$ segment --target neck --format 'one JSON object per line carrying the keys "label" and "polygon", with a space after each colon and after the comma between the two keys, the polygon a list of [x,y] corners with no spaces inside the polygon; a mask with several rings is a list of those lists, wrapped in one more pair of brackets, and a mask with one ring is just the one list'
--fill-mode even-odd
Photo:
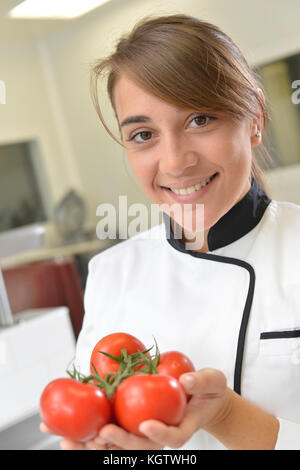
{"label": "neck", "polygon": [[[208,236],[209,231],[211,227],[207,228],[200,234],[193,233],[183,228],[183,233],[182,242],[185,244],[190,243],[192,247],[190,251],[207,253],[209,251]],[[248,179],[246,187],[242,193],[239,197],[234,203],[235,205],[244,198],[249,191],[251,187],[251,183]],[[173,221],[172,222],[172,227],[174,231]]]}
{"label": "neck", "polygon": [[217,249],[232,243],[245,235],[258,224],[271,200],[257,182],[254,178],[252,178],[251,187],[246,194],[239,199],[234,206],[230,209],[211,227],[201,233],[192,233],[185,230],[180,231],[179,239],[174,228],[176,222],[164,213],[164,221],[167,231],[166,233],[168,241],[175,249],[184,252],[192,251],[206,253]]}
{"label": "neck", "polygon": [[[205,253],[209,251],[208,240],[208,235],[209,229],[203,231],[203,233],[196,234],[188,231],[189,230],[183,229],[183,236],[181,241],[186,245],[191,243],[191,251],[200,252],[201,252]],[[173,220],[172,223],[173,225]]]}

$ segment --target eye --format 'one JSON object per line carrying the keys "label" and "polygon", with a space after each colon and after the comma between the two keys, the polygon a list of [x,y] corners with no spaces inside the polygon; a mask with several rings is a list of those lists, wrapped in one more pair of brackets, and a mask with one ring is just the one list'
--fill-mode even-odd
{"label": "eye", "polygon": [[144,143],[151,139],[152,135],[152,132],[148,131],[142,131],[135,134],[126,141],[133,141],[137,143]]}
{"label": "eye", "polygon": [[191,127],[196,127],[196,128],[200,127],[204,127],[210,122],[216,118],[205,114],[201,114],[193,118],[190,122],[190,124],[195,123],[195,125],[191,125]]}

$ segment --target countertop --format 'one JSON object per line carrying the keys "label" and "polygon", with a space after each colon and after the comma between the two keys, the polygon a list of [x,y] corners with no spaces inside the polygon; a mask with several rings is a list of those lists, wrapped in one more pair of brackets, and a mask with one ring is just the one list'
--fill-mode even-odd
{"label": "countertop", "polygon": [[37,249],[24,252],[11,256],[0,259],[0,267],[3,269],[30,263],[61,257],[70,257],[75,255],[101,251],[115,244],[118,241],[107,239],[108,240],[93,239],[91,240],[82,240],[71,243],[54,246],[48,246]]}

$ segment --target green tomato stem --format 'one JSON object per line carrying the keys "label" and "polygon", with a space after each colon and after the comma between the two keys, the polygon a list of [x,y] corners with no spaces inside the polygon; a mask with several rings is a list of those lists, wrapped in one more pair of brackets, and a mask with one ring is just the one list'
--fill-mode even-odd
{"label": "green tomato stem", "polygon": [[[126,349],[121,349],[121,357],[114,356],[102,351],[97,351],[100,353],[119,363],[119,368],[117,372],[109,372],[104,379],[100,376],[94,364],[91,364],[94,371],[94,373],[87,376],[82,374],[73,366],[73,372],[67,370],[68,375],[73,379],[85,384],[92,382],[92,385],[102,388],[108,398],[112,398],[117,388],[123,380],[131,376],[139,374],[158,374],[157,367],[160,359],[160,355],[157,343],[154,337],[154,339],[156,348],[154,358],[146,354],[154,347],[149,348],[149,349],[128,355]],[[138,366],[143,366],[136,370],[135,370]]]}

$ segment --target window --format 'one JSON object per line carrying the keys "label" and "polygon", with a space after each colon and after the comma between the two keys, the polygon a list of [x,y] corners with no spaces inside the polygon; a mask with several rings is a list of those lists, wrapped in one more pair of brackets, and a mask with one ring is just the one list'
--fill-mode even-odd
{"label": "window", "polygon": [[34,142],[24,142],[5,145],[0,145],[0,232],[33,223],[46,221],[46,215],[42,197],[39,187],[39,183],[33,157],[33,148]]}
{"label": "window", "polygon": [[269,138],[270,144],[270,152],[273,162],[272,167],[281,167],[300,163],[300,104],[294,103],[291,96],[295,93],[295,88],[292,88],[292,83],[296,80],[300,80],[300,53],[254,68],[254,71],[258,73],[266,94],[267,103],[271,119]]}

